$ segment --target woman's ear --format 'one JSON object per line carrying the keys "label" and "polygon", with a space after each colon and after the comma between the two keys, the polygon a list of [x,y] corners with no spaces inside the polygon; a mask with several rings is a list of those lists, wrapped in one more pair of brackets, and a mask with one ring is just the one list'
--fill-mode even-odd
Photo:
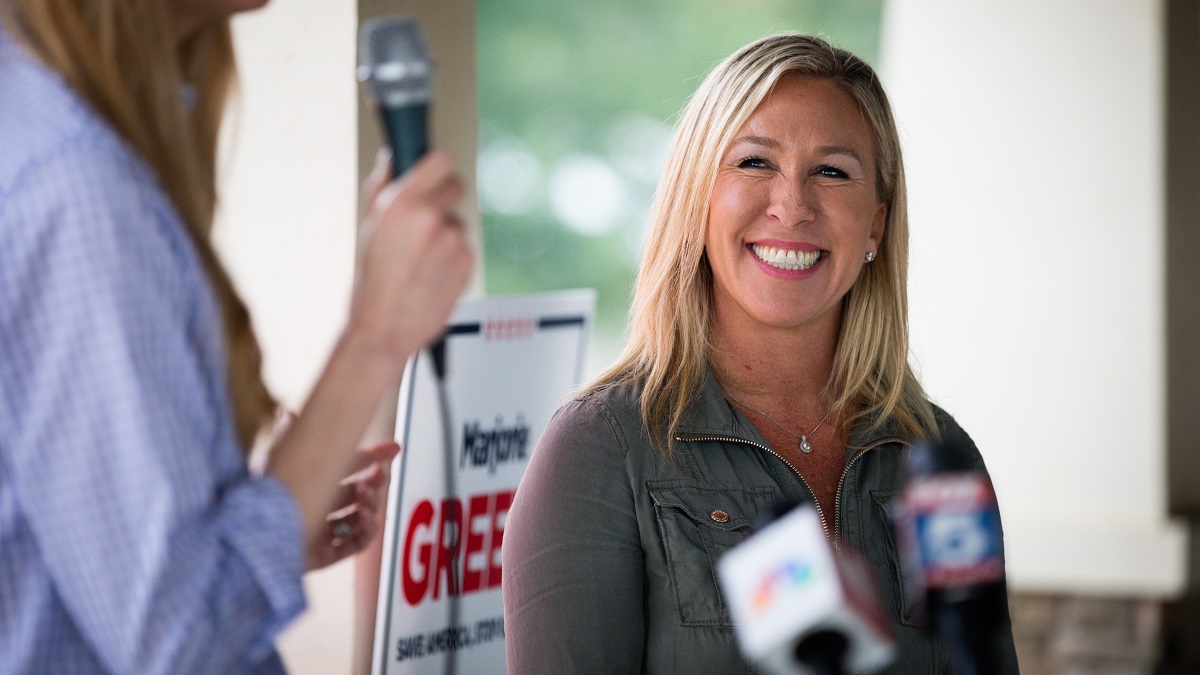
{"label": "woman's ear", "polygon": [[873,221],[871,230],[870,239],[872,246],[872,250],[878,252],[886,226],[889,209],[887,203],[881,202],[878,208]]}

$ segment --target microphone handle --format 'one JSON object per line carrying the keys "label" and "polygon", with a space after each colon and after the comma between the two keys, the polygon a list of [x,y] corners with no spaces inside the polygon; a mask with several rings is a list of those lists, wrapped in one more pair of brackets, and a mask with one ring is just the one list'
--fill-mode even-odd
{"label": "microphone handle", "polygon": [[847,636],[839,632],[827,629],[817,631],[800,640],[794,648],[794,655],[797,661],[803,664],[815,675],[846,675],[844,664],[849,647],[849,642]]}
{"label": "microphone handle", "polygon": [[999,675],[998,626],[995,618],[1000,610],[1001,596],[1007,592],[1003,584],[995,584],[985,588],[973,589],[973,598],[958,602],[934,602],[929,609],[931,623],[941,638],[950,660],[951,672],[955,675]]}
{"label": "microphone handle", "polygon": [[421,103],[397,107],[387,106],[380,106],[384,130],[392,149],[392,178],[399,177],[421,158],[428,150],[428,103]]}

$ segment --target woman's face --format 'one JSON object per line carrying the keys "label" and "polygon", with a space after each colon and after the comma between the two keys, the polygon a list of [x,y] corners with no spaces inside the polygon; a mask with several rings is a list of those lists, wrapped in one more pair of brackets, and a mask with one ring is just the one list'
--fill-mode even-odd
{"label": "woman's face", "polygon": [[820,326],[837,329],[842,299],[856,280],[868,251],[877,252],[887,216],[887,206],[876,197],[874,146],[870,129],[853,100],[828,79],[786,74],[744,124],[722,156],[710,202],[710,212],[705,245],[714,280],[715,320],[736,323],[727,327],[785,329]]}
{"label": "woman's face", "polygon": [[182,41],[198,30],[212,23],[226,19],[237,13],[262,8],[269,0],[167,0],[174,25],[177,39]]}

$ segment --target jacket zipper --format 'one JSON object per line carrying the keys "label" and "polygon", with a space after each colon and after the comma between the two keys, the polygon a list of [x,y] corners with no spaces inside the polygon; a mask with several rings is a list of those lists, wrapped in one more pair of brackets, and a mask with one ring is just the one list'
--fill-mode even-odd
{"label": "jacket zipper", "polygon": [[746,444],[763,450],[776,457],[790,468],[814,497],[813,502],[817,512],[824,531],[828,532],[828,525],[824,514],[819,503],[815,498],[815,493],[807,481],[794,465],[769,447],[750,440],[731,436],[711,435],[696,435],[685,434],[676,436],[675,440],[680,442],[693,441],[725,441]]}
{"label": "jacket zipper", "polygon": [[[864,455],[871,450],[875,449],[882,445],[889,443],[899,443],[903,445],[908,445],[908,443],[902,439],[894,437],[888,437],[876,441],[859,450],[846,465],[839,480],[835,496],[834,533],[839,535],[840,519],[840,500],[843,486],[850,470],[857,461]],[[835,537],[834,544],[836,550],[840,550],[841,537]]]}
{"label": "jacket zipper", "polygon": [[[823,511],[819,503],[815,498],[815,493],[808,482],[792,463],[769,447],[747,439],[730,436],[716,435],[702,435],[683,434],[675,436],[675,440],[680,442],[699,441],[722,441],[739,443],[756,447],[769,453],[777,458],[790,468],[814,497],[813,502],[824,530],[829,531],[827,522]],[[868,452],[884,444],[894,442],[908,445],[902,438],[888,437],[876,441],[860,450],[846,465],[840,477],[835,495],[835,503],[834,526],[832,532],[835,550],[840,550],[840,499],[843,486],[850,470],[857,461]]]}

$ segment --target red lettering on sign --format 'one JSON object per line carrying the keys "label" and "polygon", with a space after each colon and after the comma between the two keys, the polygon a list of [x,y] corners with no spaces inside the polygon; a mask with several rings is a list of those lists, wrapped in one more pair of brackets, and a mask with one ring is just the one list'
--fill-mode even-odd
{"label": "red lettering on sign", "polygon": [[435,600],[444,595],[470,594],[500,587],[502,579],[502,543],[505,520],[515,492],[507,491],[474,495],[466,500],[467,516],[463,518],[463,503],[456,499],[443,499],[437,508],[430,500],[423,500],[416,505],[409,520],[404,542],[402,566],[402,583],[404,596],[409,605],[416,606],[429,599]]}
{"label": "red lettering on sign", "polygon": [[485,588],[488,567],[485,554],[484,565],[477,568],[472,566],[472,559],[479,554],[484,553],[485,537],[489,534],[488,530],[478,530],[474,527],[476,522],[482,518],[486,526],[487,519],[491,511],[490,505],[491,495],[484,494],[471,497],[468,504],[468,515],[465,525],[466,529],[465,548],[463,559],[463,593],[468,594]]}
{"label": "red lettering on sign", "polygon": [[413,575],[413,544],[420,530],[426,530],[431,526],[435,510],[428,500],[419,503],[413,511],[405,541],[403,556],[403,591],[406,599],[411,606],[420,603],[426,592],[430,578],[431,570],[432,542],[418,544],[417,553],[421,578],[416,580]]}
{"label": "red lettering on sign", "polygon": [[483,339],[488,342],[495,341],[531,339],[536,331],[537,323],[533,317],[523,317],[521,318],[490,318],[484,321],[483,328]]}
{"label": "red lettering on sign", "polygon": [[443,500],[439,528],[439,537],[438,557],[434,576],[433,599],[438,599],[440,592],[442,577],[447,579],[447,594],[452,595],[459,595],[459,589],[458,558],[461,541],[462,521],[461,503],[456,499]]}

